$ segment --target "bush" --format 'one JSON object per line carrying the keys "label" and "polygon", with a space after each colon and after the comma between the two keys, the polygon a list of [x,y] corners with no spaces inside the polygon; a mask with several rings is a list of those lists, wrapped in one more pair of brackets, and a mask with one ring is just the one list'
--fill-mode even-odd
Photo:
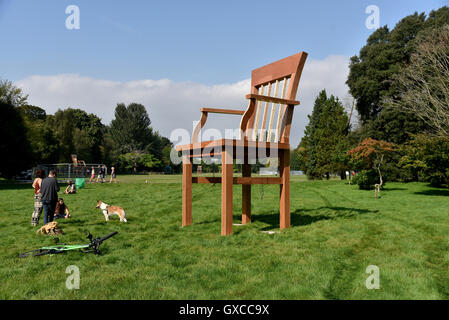
{"label": "bush", "polygon": [[[359,187],[359,189],[366,190],[370,190],[374,189],[374,185],[379,183],[379,176],[377,172],[373,169],[369,170],[363,170],[358,173],[357,174],[353,179],[353,184],[357,184]],[[384,180],[383,186],[385,185],[385,181]]]}
{"label": "bush", "polygon": [[407,143],[402,146],[402,151],[403,155],[399,162],[399,165],[409,170],[424,181],[430,182],[433,186],[440,187],[445,187],[449,186],[449,139],[445,137],[438,137],[422,134],[420,134],[415,136]]}

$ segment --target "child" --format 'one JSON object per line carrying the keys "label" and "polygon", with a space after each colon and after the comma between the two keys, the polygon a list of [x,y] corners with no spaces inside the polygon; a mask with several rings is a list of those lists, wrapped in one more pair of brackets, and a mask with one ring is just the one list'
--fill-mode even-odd
{"label": "child", "polygon": [[111,169],[111,175],[110,182],[108,183],[112,183],[113,179],[116,184],[117,182],[115,169],[113,166]]}
{"label": "child", "polygon": [[68,207],[65,204],[62,198],[59,198],[57,203],[56,205],[54,217],[56,219],[63,218],[67,219],[71,217]]}
{"label": "child", "polygon": [[65,194],[75,194],[76,192],[76,185],[71,182],[73,181],[68,181],[68,185],[66,189],[65,190]]}
{"label": "child", "polygon": [[93,181],[95,177],[95,170],[93,166],[92,165],[91,175],[91,179],[90,177],[89,183],[93,183],[95,181]]}
{"label": "child", "polygon": [[96,173],[98,173],[96,181],[98,183],[100,180],[102,176],[101,172],[101,168],[99,164],[97,170],[98,172]]}

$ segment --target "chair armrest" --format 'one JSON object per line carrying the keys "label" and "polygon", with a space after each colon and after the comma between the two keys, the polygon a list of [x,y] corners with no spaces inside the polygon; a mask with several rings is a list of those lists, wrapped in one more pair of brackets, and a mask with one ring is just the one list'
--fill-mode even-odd
{"label": "chair armrest", "polygon": [[200,120],[194,129],[193,133],[192,134],[192,143],[198,143],[199,139],[199,133],[202,128],[205,124],[207,119],[208,113],[230,114],[240,115],[244,115],[245,111],[241,110],[222,109],[212,108],[201,108],[200,110],[202,115]]}
{"label": "chair armrest", "polygon": [[243,110],[238,110],[226,109],[208,108],[201,108],[200,111],[203,112],[211,113],[230,114],[242,115],[246,112]]}
{"label": "chair armrest", "polygon": [[299,101],[293,100],[284,99],[273,97],[255,94],[250,94],[246,95],[247,100],[248,99],[253,99],[262,101],[275,103],[279,104],[292,105],[299,105],[300,103]]}

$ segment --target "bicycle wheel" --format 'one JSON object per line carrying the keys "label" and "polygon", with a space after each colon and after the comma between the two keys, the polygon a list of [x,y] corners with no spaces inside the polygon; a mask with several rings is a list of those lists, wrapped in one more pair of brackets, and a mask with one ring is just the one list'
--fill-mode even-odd
{"label": "bicycle wheel", "polygon": [[20,259],[21,258],[24,258],[32,256],[40,256],[44,255],[51,254],[55,253],[54,250],[48,249],[37,249],[35,250],[34,250],[19,254]]}

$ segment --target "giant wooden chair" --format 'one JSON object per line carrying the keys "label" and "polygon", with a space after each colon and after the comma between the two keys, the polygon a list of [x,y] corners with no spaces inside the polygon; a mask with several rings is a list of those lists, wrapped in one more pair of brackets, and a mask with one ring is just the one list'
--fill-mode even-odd
{"label": "giant wooden chair", "polygon": [[[182,191],[182,226],[192,225],[192,183],[222,183],[222,202],[221,235],[228,235],[232,233],[233,219],[233,184],[242,184],[242,224],[250,223],[251,219],[251,184],[280,184],[280,229],[290,228],[290,149],[289,138],[294,106],[300,104],[295,99],[300,78],[308,53],[301,52],[252,71],[251,86],[251,93],[245,97],[250,100],[247,110],[237,110],[206,108],[201,108],[201,119],[193,131],[191,144],[177,146],[176,150],[182,152],[183,166]],[[236,139],[223,139],[203,142],[199,140],[200,131],[207,119],[208,113],[215,113],[241,115],[240,130],[240,136]],[[197,158],[206,158],[213,156],[221,157],[222,167],[222,177],[192,177],[192,159]],[[251,177],[251,163],[263,157],[275,157],[279,159],[280,177]],[[233,160],[238,160],[242,165],[242,177],[233,177]]]}

